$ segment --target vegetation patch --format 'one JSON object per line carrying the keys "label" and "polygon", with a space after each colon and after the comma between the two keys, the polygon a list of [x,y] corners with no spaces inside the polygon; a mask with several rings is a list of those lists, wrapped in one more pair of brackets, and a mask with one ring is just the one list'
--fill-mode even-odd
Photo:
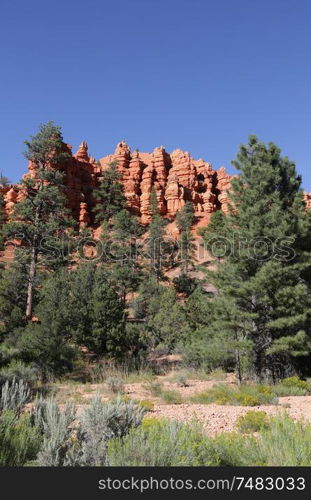
{"label": "vegetation patch", "polygon": [[214,403],[224,405],[258,406],[268,404],[277,404],[277,399],[273,393],[271,386],[259,385],[245,385],[238,387],[222,384],[218,384],[206,391],[192,397],[192,402],[196,403],[207,404]]}
{"label": "vegetation patch", "polygon": [[239,431],[243,433],[251,433],[260,431],[269,427],[269,419],[266,413],[262,411],[248,411],[245,415],[241,415],[236,422],[236,426]]}

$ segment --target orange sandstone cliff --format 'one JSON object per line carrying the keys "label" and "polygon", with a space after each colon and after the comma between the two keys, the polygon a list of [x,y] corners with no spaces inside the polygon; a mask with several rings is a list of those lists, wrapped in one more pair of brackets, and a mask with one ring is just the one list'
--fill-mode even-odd
{"label": "orange sandstone cliff", "polygon": [[[69,159],[64,166],[58,168],[64,172],[64,190],[72,215],[81,229],[87,227],[94,227],[94,207],[96,203],[95,191],[99,184],[104,171],[113,162],[119,170],[129,210],[140,218],[142,224],[149,224],[151,217],[150,199],[152,190],[155,189],[159,211],[164,216],[170,220],[174,220],[176,214],[188,200],[192,203],[195,215],[200,227],[200,219],[206,223],[209,219],[211,213],[217,210],[227,213],[229,201],[228,197],[232,176],[227,173],[224,167],[214,170],[211,164],[201,159],[196,160],[191,157],[189,153],[178,149],[169,154],[163,146],[157,147],[150,153],[139,152],[138,150],[131,151],[125,140],[118,143],[114,153],[96,161],[94,157],[89,156],[87,144],[84,140],[80,145],[76,153],[72,154],[70,145],[64,143],[64,148],[69,152]],[[6,213],[9,217],[14,207],[23,197],[23,190],[21,184],[7,187],[0,187],[0,190],[4,196]],[[28,172],[24,177],[36,178],[36,166],[30,161],[28,167]],[[307,208],[311,208],[311,194],[305,192],[304,197]]]}
{"label": "orange sandstone cliff", "polygon": [[[208,219],[210,214],[217,210],[228,211],[228,193],[232,176],[228,175],[224,167],[214,171],[211,164],[201,159],[197,160],[193,159],[189,153],[178,149],[168,154],[163,146],[157,147],[150,153],[131,151],[125,141],[121,141],[117,146],[115,152],[96,161],[94,157],[89,156],[87,143],[82,141],[76,153],[72,154],[70,145],[64,145],[69,154],[69,159],[64,166],[58,167],[65,172],[64,189],[68,204],[73,216],[81,228],[93,226],[94,220],[93,209],[96,203],[95,190],[98,186],[102,175],[111,163],[115,163],[120,173],[128,208],[133,213],[140,217],[142,224],[147,224],[151,218],[150,198],[152,190],[155,190],[160,213],[170,220],[174,219],[176,214],[184,205],[186,201],[191,201],[196,217]],[[23,193],[21,185],[1,188],[5,201],[5,207],[8,217],[12,212],[15,204],[23,198]],[[36,178],[36,166],[29,161],[27,177]]]}

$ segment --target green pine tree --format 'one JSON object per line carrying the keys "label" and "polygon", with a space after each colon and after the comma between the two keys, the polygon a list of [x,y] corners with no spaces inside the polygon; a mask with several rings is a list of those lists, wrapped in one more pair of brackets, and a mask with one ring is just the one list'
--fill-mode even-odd
{"label": "green pine tree", "polygon": [[5,187],[6,187],[11,184],[11,182],[8,177],[6,177],[1,171],[0,174],[0,186]]}
{"label": "green pine tree", "polygon": [[126,199],[124,195],[122,183],[120,181],[121,177],[118,171],[118,165],[116,161],[111,163],[107,169],[103,171],[99,187],[95,192],[97,203],[95,207],[95,220],[100,223],[105,221],[107,222],[115,215],[126,206]]}
{"label": "green pine tree", "polygon": [[103,355],[107,354],[113,357],[122,357],[126,352],[127,346],[125,340],[126,315],[124,302],[119,298],[111,283],[107,280],[107,276],[104,269],[100,267],[96,271],[94,285],[91,297],[91,334],[88,347],[92,349],[97,355]]}
{"label": "green pine tree", "polygon": [[4,229],[6,221],[5,203],[3,194],[1,192],[0,195],[0,251],[2,250],[3,252],[4,248],[4,243],[5,239],[4,234]]}
{"label": "green pine tree", "polygon": [[28,269],[27,288],[27,300],[25,315],[28,320],[32,318],[34,303],[34,292],[36,288],[38,270],[53,268],[58,264],[66,261],[63,254],[64,244],[68,247],[68,229],[74,225],[65,207],[66,201],[61,191],[63,175],[56,167],[65,163],[68,157],[63,145],[60,127],[56,126],[51,122],[40,126],[39,132],[26,143],[27,149],[24,156],[33,162],[37,170],[35,179],[27,178],[22,181],[23,200],[15,205],[11,221],[6,225],[5,231],[6,237],[21,239],[24,244],[16,249],[16,258],[24,262]]}
{"label": "green pine tree", "polygon": [[76,343],[80,346],[86,347],[91,351],[99,355],[121,356],[126,351],[125,336],[125,324],[126,320],[125,305],[118,295],[111,280],[111,275],[107,267],[103,265],[97,266],[92,263],[85,263],[80,265],[77,269],[71,272],[67,304],[66,305],[70,319],[69,324],[69,330]]}
{"label": "green pine tree", "polygon": [[63,373],[72,369],[74,359],[76,358],[77,352],[72,342],[72,322],[73,312],[68,305],[70,294],[70,279],[68,270],[62,270],[58,272],[50,274],[43,284],[39,294],[39,303],[34,311],[36,320],[27,324],[16,340],[16,346],[18,350],[18,357],[28,363],[33,363],[39,368],[43,382],[46,381],[51,377],[59,376]]}
{"label": "green pine tree", "polygon": [[194,243],[194,238],[191,232],[192,225],[194,220],[194,216],[192,204],[193,203],[187,202],[186,203],[183,208],[177,214],[176,219],[176,223],[179,230],[180,234],[179,246],[180,262],[182,273],[187,275],[189,270],[194,267],[196,245]]}
{"label": "green pine tree", "polygon": [[143,233],[143,229],[139,223],[137,217],[130,214],[128,210],[123,209],[113,217],[113,224],[111,238],[112,241],[110,257],[110,268],[111,274],[110,278],[121,299],[126,303],[126,297],[129,292],[134,292],[137,288],[141,279],[142,273],[140,260],[141,244],[139,239]]}
{"label": "green pine tree", "polygon": [[218,211],[212,213],[210,219],[208,226],[200,229],[198,233],[202,236],[204,243],[204,248],[212,253],[213,257],[215,257],[220,260],[223,256],[224,257],[230,253],[230,247],[226,238],[226,215],[220,210],[216,210]]}
{"label": "green pine tree", "polygon": [[294,163],[281,156],[280,150],[272,143],[266,145],[258,141],[256,137],[250,136],[248,144],[242,146],[234,164],[240,172],[240,176],[232,181],[231,202],[230,213],[226,216],[221,235],[226,241],[227,246],[225,258],[219,265],[216,272],[210,272],[209,276],[218,291],[218,299],[228,306],[218,309],[218,319],[214,324],[215,328],[219,328],[219,322],[226,322],[226,331],[236,345],[247,342],[251,343],[250,358],[250,366],[256,379],[261,380],[266,376],[278,377],[297,366],[298,357],[306,358],[310,353],[310,320],[311,314],[310,271],[311,261],[310,254],[306,251],[311,234],[310,213],[306,213],[300,188],[301,179],[297,176]]}
{"label": "green pine tree", "polygon": [[150,201],[152,218],[148,229],[149,233],[149,237],[147,241],[147,253],[148,255],[147,260],[149,263],[148,270],[156,277],[157,281],[165,279],[164,273],[164,269],[168,267],[173,256],[172,246],[165,237],[166,233],[165,229],[167,225],[168,221],[161,216],[158,209],[155,190],[152,189]]}

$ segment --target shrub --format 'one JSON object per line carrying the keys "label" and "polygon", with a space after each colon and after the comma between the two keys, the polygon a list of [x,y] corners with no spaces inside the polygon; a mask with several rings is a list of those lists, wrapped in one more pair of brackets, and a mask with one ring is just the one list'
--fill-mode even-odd
{"label": "shrub", "polygon": [[144,385],[144,388],[150,392],[154,397],[161,397],[163,389],[161,384],[156,382],[149,382],[149,383]]}
{"label": "shrub", "polygon": [[221,368],[226,371],[233,369],[235,364],[234,357],[232,353],[232,346],[228,343],[227,339],[222,336],[208,336],[203,329],[201,334],[200,330],[189,335],[184,343],[182,350],[183,356],[183,361],[185,366],[197,369],[202,369],[207,372],[210,372],[219,368]]}
{"label": "shrub", "polygon": [[27,461],[34,460],[38,452],[41,441],[41,436],[37,429],[31,426],[30,418],[28,415],[18,418],[15,412],[11,410],[3,412],[0,416],[0,466],[23,466]]}
{"label": "shrub", "polygon": [[40,431],[43,432],[43,439],[42,446],[38,454],[37,460],[40,466],[61,466],[65,464],[68,450],[70,446],[70,440],[72,432],[72,424],[75,419],[75,409],[70,403],[66,403],[62,411],[53,399],[47,400],[40,400],[33,411],[32,416],[32,420]]}
{"label": "shrub", "polygon": [[103,364],[99,363],[95,363],[97,364],[90,365],[88,369],[88,375],[92,383],[103,383],[106,377],[106,368]]}
{"label": "shrub", "polygon": [[84,466],[100,466],[107,465],[107,444],[109,440],[115,437],[121,438],[125,436],[132,427],[137,427],[141,422],[146,410],[133,401],[125,402],[119,398],[115,401],[110,403],[103,403],[98,396],[93,398],[89,406],[82,415],[75,439],[67,456],[66,465]]}
{"label": "shrub", "polygon": [[253,437],[248,437],[242,436],[234,432],[224,432],[215,437],[211,442],[212,453],[217,457],[219,466],[242,466],[253,465],[249,458],[250,451],[256,444],[256,443]]}
{"label": "shrub", "polygon": [[217,384],[209,390],[199,394],[195,395],[192,399],[193,402],[205,404],[213,403],[225,405],[228,404],[246,406],[256,406],[264,404],[276,404],[277,400],[274,395],[271,387],[262,385],[254,386],[256,385],[245,385],[238,388],[229,386],[225,384]]}
{"label": "shrub", "polygon": [[306,390],[303,389],[299,387],[292,386],[292,387],[284,385],[280,383],[274,386],[273,387],[273,391],[275,395],[275,396],[279,397],[294,396],[303,396],[307,394]]}
{"label": "shrub", "polygon": [[209,375],[209,379],[212,380],[218,381],[222,381],[226,379],[226,372],[221,368],[217,368],[213,370],[212,370]]}
{"label": "shrub", "polygon": [[106,380],[106,384],[108,388],[112,393],[116,394],[120,393],[120,394],[124,392],[124,385],[123,380],[117,377],[110,377]]}
{"label": "shrub", "polygon": [[238,419],[236,423],[237,428],[243,433],[248,433],[257,432],[263,429],[268,428],[269,422],[267,415],[264,411],[248,411],[245,415],[241,415]]}
{"label": "shrub", "polygon": [[297,387],[306,391],[310,390],[310,386],[307,382],[300,379],[296,376],[292,376],[284,379],[280,382],[283,386],[290,387]]}
{"label": "shrub", "polygon": [[280,381],[280,383],[274,386],[274,390],[278,395],[283,396],[289,395],[287,396],[296,395],[306,395],[311,391],[311,387],[309,383],[300,379],[296,376],[292,376],[284,379]]}
{"label": "shrub", "polygon": [[178,386],[183,387],[188,387],[187,381],[185,376],[181,375],[179,375],[176,382]]}
{"label": "shrub", "polygon": [[138,404],[148,412],[152,412],[154,409],[154,403],[152,401],[148,400],[140,400]]}
{"label": "shrub", "polygon": [[187,425],[180,422],[152,419],[144,419],[143,424],[136,429],[132,429],[126,437],[122,439],[112,439],[108,445],[108,463],[112,466],[181,466],[218,465],[218,459],[210,445],[210,438],[203,435],[199,429],[197,424]]}
{"label": "shrub", "polygon": [[22,380],[18,381],[14,379],[10,382],[8,379],[2,386],[0,390],[0,412],[8,410],[12,410],[16,412],[16,413],[20,413],[25,404],[30,401],[31,395],[31,391],[28,385]]}
{"label": "shrub", "polygon": [[168,404],[181,404],[182,402],[182,398],[179,392],[171,390],[163,390],[161,394],[161,396],[164,402]]}
{"label": "shrub", "polygon": [[189,276],[185,274],[181,274],[180,276],[174,278],[173,280],[173,284],[175,288],[178,293],[183,293],[187,296],[191,295],[197,287],[198,285],[198,280],[194,278],[190,278]]}
{"label": "shrub", "polygon": [[270,425],[267,429],[260,431],[258,438],[256,440],[256,446],[250,449],[248,458],[249,464],[254,465],[279,466],[311,466],[311,449],[310,445],[311,439],[311,424],[303,421],[295,422],[287,415],[282,416],[276,417],[270,419]]}
{"label": "shrub", "polygon": [[33,365],[26,364],[19,360],[12,360],[9,365],[3,367],[0,371],[0,383],[4,384],[7,380],[11,383],[13,379],[18,380],[22,379],[25,382],[30,386],[33,386],[36,381],[40,378],[38,371]]}

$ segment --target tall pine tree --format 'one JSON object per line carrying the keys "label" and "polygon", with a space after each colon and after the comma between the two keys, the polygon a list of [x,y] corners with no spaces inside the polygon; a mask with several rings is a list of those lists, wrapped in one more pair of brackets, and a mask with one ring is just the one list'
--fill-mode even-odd
{"label": "tall pine tree", "polygon": [[189,270],[193,267],[195,258],[195,251],[196,247],[194,243],[194,238],[191,232],[192,225],[194,220],[193,208],[191,202],[186,202],[183,208],[177,213],[176,218],[176,222],[180,233],[179,248],[179,260],[182,274],[188,275]]}
{"label": "tall pine tree", "polygon": [[[261,380],[266,376],[277,378],[298,367],[299,359],[304,360],[310,354],[311,344],[311,305],[310,282],[311,256],[306,250],[310,244],[311,229],[310,212],[306,212],[300,188],[301,180],[297,174],[294,163],[281,156],[280,150],[272,143],[265,145],[254,136],[250,136],[248,144],[242,146],[233,164],[240,172],[240,176],[232,180],[232,189],[230,195],[231,204],[230,213],[226,216],[221,232],[227,246],[225,258],[219,265],[217,271],[208,273],[218,292],[217,301],[224,301],[228,306],[219,309],[218,317],[214,327],[219,328],[219,322],[225,322],[227,334],[237,346],[241,343],[251,343],[250,356],[250,365],[256,380]],[[214,234],[217,240],[217,228]]]}
{"label": "tall pine tree", "polygon": [[107,222],[115,215],[126,206],[126,199],[124,195],[122,182],[120,182],[121,176],[118,170],[118,162],[115,161],[110,163],[109,167],[103,171],[99,187],[96,191],[95,194],[97,201],[95,208],[95,220],[100,223]]}
{"label": "tall pine tree", "polygon": [[63,243],[68,240],[67,230],[74,225],[75,221],[71,220],[65,207],[66,201],[61,191],[63,180],[63,174],[56,167],[65,163],[68,158],[68,154],[64,149],[60,127],[49,122],[40,126],[39,132],[26,143],[27,149],[24,154],[26,158],[32,162],[36,169],[36,178],[26,178],[22,180],[21,187],[24,199],[15,205],[11,220],[6,226],[6,236],[22,240],[23,245],[16,249],[16,257],[24,261],[28,269],[27,276],[27,299],[25,315],[28,320],[32,318],[34,305],[33,301],[35,288],[37,284],[36,280],[39,268],[48,269],[65,260],[63,253]]}

